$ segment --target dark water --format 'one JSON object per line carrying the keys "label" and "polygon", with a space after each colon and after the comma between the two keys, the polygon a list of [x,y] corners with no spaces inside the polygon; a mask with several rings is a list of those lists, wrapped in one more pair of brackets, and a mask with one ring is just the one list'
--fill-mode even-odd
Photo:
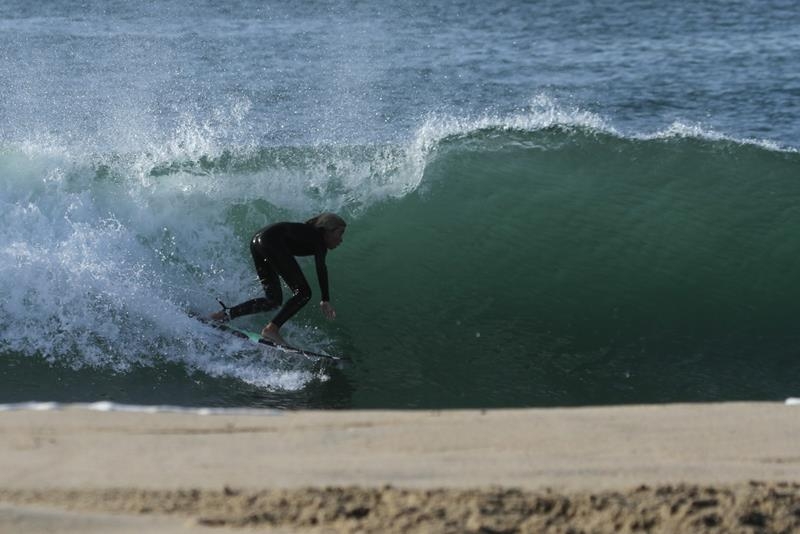
{"label": "dark water", "polygon": [[[780,398],[797,394],[800,369],[795,319],[799,299],[800,159],[797,150],[800,119],[800,13],[791,2],[624,3],[450,3],[443,5],[307,1],[299,5],[146,3],[7,2],[0,12],[0,402],[109,400],[132,404],[350,408],[537,406]],[[340,319],[328,324],[311,304],[288,325],[286,336],[299,345],[349,356],[353,363],[341,370],[279,357],[211,332],[185,314],[215,310],[215,296],[233,302],[259,294],[246,245],[252,231],[274,220],[301,220],[324,209],[342,213],[350,222],[344,245],[329,255],[332,295]],[[241,321],[257,329],[267,316]]]}

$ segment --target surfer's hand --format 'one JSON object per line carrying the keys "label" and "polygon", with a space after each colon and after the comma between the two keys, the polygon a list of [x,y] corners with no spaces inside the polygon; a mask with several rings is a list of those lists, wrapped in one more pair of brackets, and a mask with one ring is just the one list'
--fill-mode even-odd
{"label": "surfer's hand", "polygon": [[326,301],[321,301],[320,304],[321,309],[326,318],[332,320],[336,318],[336,312],[333,306],[330,302]]}

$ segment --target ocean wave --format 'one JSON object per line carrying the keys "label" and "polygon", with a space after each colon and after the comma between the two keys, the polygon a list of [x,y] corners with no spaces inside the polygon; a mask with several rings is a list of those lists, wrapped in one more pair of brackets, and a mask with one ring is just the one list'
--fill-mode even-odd
{"label": "ocean wave", "polygon": [[[214,310],[216,296],[231,302],[260,294],[245,244],[254,230],[276,220],[301,220],[319,210],[341,211],[351,222],[346,245],[330,257],[332,292],[342,317],[336,328],[326,324],[308,307],[289,327],[288,333],[301,345],[346,354],[391,381],[398,361],[439,361],[433,376],[397,377],[397,384],[431,380],[465,362],[502,368],[490,382],[476,369],[456,385],[486,391],[483,397],[507,405],[513,395],[528,395],[532,402],[569,402],[562,394],[574,374],[599,373],[609,388],[647,387],[655,378],[646,366],[674,357],[673,381],[655,390],[656,399],[680,398],[675,389],[742,391],[784,391],[787,374],[779,370],[797,337],[791,319],[800,288],[795,279],[800,246],[792,230],[800,225],[797,151],[677,125],[653,134],[622,135],[597,115],[568,111],[545,100],[515,116],[468,119],[429,118],[407,143],[353,146],[172,148],[164,152],[84,154],[60,147],[40,151],[34,144],[5,146],[0,152],[0,198],[1,350],[75,368],[101,368],[117,374],[164,363],[270,390],[297,391],[330,377],[310,369],[287,367],[208,335],[185,313]],[[719,364],[724,355],[743,369],[767,374],[760,381],[720,383]],[[532,394],[502,383],[504,373],[526,373],[541,392]]]}

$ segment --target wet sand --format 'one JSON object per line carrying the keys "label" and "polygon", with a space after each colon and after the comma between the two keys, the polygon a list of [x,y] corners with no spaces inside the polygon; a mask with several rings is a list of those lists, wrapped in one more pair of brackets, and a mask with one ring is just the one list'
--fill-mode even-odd
{"label": "wet sand", "polygon": [[184,413],[107,413],[72,407],[56,411],[0,411],[0,503],[0,532],[31,532],[49,516],[68,513],[62,532],[79,532],[83,517],[87,529],[100,520],[103,531],[126,532],[135,521],[149,521],[147,532],[223,532],[257,528],[272,532],[651,532],[788,532],[800,526],[800,408],[776,403],[733,403],[725,404],[640,406],[599,408],[468,411],[263,412],[204,416]]}

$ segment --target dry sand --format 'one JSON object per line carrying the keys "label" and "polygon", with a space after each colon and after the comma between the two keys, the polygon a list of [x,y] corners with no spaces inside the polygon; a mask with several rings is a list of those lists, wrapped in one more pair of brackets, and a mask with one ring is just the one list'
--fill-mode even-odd
{"label": "dry sand", "polygon": [[24,411],[0,412],[0,514],[0,532],[224,532],[256,529],[277,532],[786,532],[800,531],[800,408],[768,403],[679,405],[562,409],[430,412],[262,412],[257,414],[204,416],[181,413],[106,413],[77,408],[46,412]]}

